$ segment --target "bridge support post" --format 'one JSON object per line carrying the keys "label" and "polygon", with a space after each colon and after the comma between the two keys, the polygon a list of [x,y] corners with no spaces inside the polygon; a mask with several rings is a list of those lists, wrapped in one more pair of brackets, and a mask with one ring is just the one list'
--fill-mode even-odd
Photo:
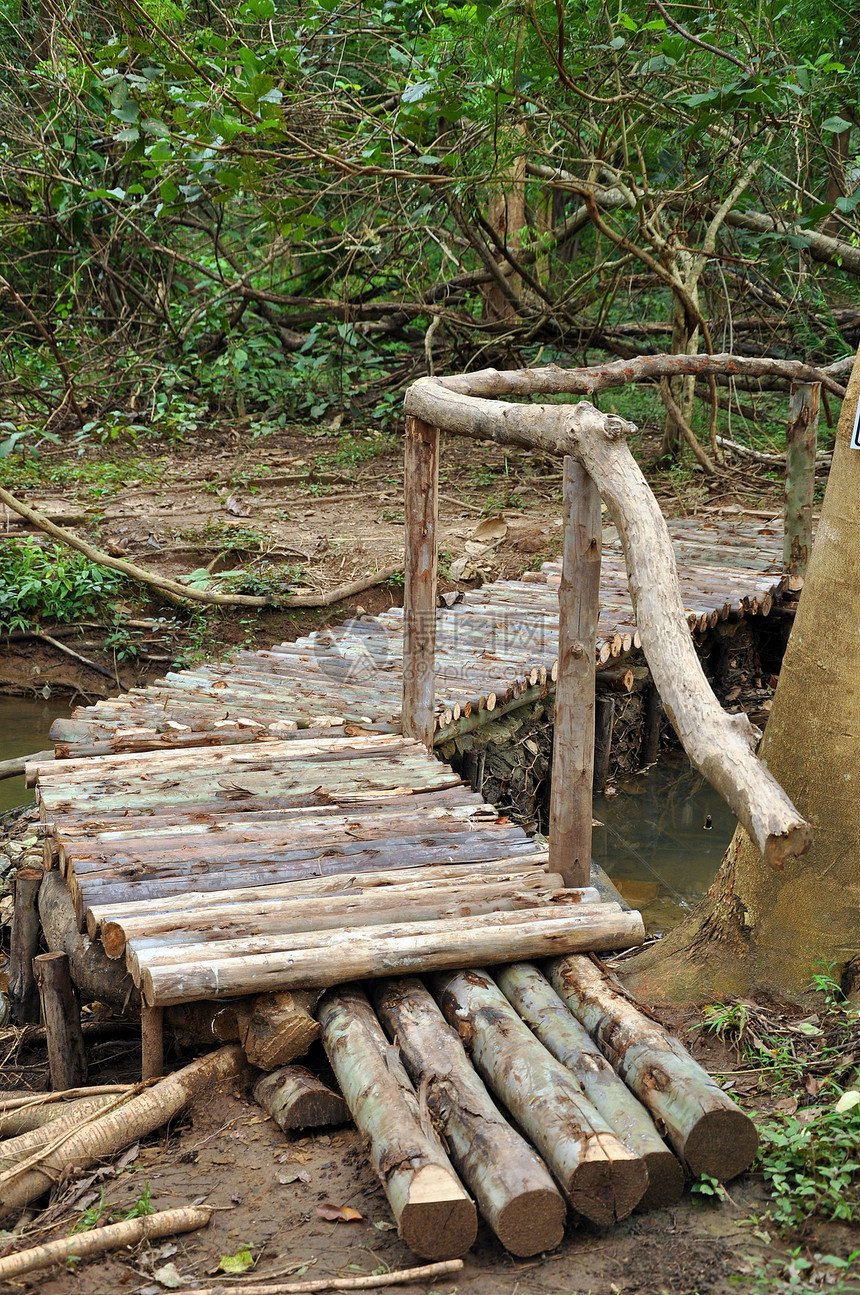
{"label": "bridge support post", "polygon": [[569,455],[564,459],[563,568],[559,594],[559,647],[550,807],[549,869],[562,875],[566,887],[581,887],[590,884],[592,828],[592,793],[595,721],[595,647],[601,563],[601,514],[599,490],[586,470]]}
{"label": "bridge support post", "polygon": [[788,579],[788,590],[798,591],[802,586],[809,555],[812,547],[812,512],[815,478],[815,463],[821,384],[792,382],[791,387],[786,442],[785,508],[784,521],[785,530],[783,563]]}
{"label": "bridge support post", "polygon": [[405,553],[402,724],[404,734],[420,740],[432,749],[435,727],[435,636],[436,628],[439,429],[411,416],[406,419],[404,490],[405,494]]}

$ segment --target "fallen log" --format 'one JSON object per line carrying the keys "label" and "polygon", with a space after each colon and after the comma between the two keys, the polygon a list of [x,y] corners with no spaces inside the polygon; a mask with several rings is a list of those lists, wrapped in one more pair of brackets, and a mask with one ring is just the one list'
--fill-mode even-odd
{"label": "fallen log", "polygon": [[86,1049],[81,1026],[80,1005],[70,974],[68,954],[60,952],[48,952],[33,959],[34,974],[38,985],[46,1031],[49,1068],[52,1088],[63,1091],[85,1083],[88,1072]]}
{"label": "fallen log", "polygon": [[0,1175],[0,1219],[28,1204],[50,1189],[70,1167],[82,1167],[112,1155],[155,1130],[177,1115],[201,1091],[205,1091],[224,1079],[233,1079],[242,1074],[245,1064],[241,1049],[230,1045],[199,1060],[154,1085],[146,1091],[130,1099],[121,1109],[96,1119],[93,1123],[72,1131],[59,1147],[29,1160]]}
{"label": "fallen log", "polygon": [[68,1108],[59,1107],[55,1118],[32,1129],[9,1138],[0,1145],[0,1172],[4,1172],[26,1160],[42,1149],[59,1142],[68,1134],[110,1110],[118,1109],[132,1097],[131,1092],[116,1094],[105,1094],[79,1099],[70,1103]]}
{"label": "fallen log", "polygon": [[391,1049],[364,993],[358,985],[346,985],[325,995],[318,1010],[323,1045],[358,1129],[369,1139],[372,1162],[381,1179],[396,1220],[401,1239],[415,1252],[427,1258],[459,1257],[469,1249],[477,1236],[477,1213],[473,1203],[456,1176],[434,1131],[423,1118],[419,1101],[395,1050]]}
{"label": "fallen log", "polygon": [[425,1096],[429,1110],[444,1134],[453,1163],[475,1197],[481,1214],[508,1251],[522,1258],[553,1249],[563,1238],[566,1207],[544,1164],[525,1140],[504,1120],[466,1056],[457,1034],[447,1025],[437,1005],[419,980],[411,978],[374,984],[371,992],[376,1010],[417,1089]]}
{"label": "fallen log", "polygon": [[37,752],[24,756],[0,761],[0,780],[25,775],[25,765],[31,762],[46,762],[54,759],[54,750],[50,749]]}
{"label": "fallen log", "polygon": [[754,1124],[666,1029],[639,1011],[622,989],[614,987],[606,973],[585,957],[570,957],[550,962],[547,973],[551,986],[593,1037],[613,1068],[665,1129],[667,1137],[694,1176],[708,1175],[721,1181],[731,1179],[748,1168],[756,1154],[759,1139]]}
{"label": "fallen log", "polygon": [[339,1124],[349,1121],[350,1113],[345,1100],[303,1066],[288,1065],[260,1078],[253,1089],[254,1098],[283,1131]]}
{"label": "fallen log", "polygon": [[575,1077],[543,1047],[521,1020],[485,971],[460,971],[432,976],[431,987],[448,1022],[456,1029],[480,1074],[504,1104],[543,1156],[576,1212],[602,1227],[624,1218],[636,1207],[647,1189],[647,1170],[643,1160],[623,1144],[586,1097]]}
{"label": "fallen log", "polygon": [[263,994],[237,1002],[235,1008],[240,1041],[250,1064],[267,1071],[283,1066],[306,1053],[311,1045],[320,1036],[320,1026],[311,1014],[321,995],[322,990],[296,990]]}
{"label": "fallen log", "polygon": [[[91,1096],[84,1096],[58,1101],[36,1101],[10,1110],[5,1102],[0,1109],[0,1138],[6,1141],[0,1148],[0,1158],[8,1151],[8,1142],[20,1136],[41,1129],[68,1117],[79,1119],[102,1107],[108,1106],[117,1093],[129,1091],[130,1085],[112,1086],[107,1094],[94,1089]],[[45,1097],[54,1097],[60,1094],[46,1094]],[[75,1090],[85,1094],[87,1089]]]}
{"label": "fallen log", "polygon": [[0,1280],[7,1281],[30,1272],[74,1259],[80,1259],[121,1247],[129,1247],[144,1241],[192,1231],[207,1225],[211,1217],[212,1209],[206,1206],[186,1206],[155,1213],[79,1233],[0,1258]]}
{"label": "fallen log", "polygon": [[265,1287],[259,1282],[249,1285],[220,1285],[212,1287],[187,1289],[184,1295],[280,1295],[312,1295],[330,1290],[349,1291],[381,1288],[395,1285],[424,1283],[435,1278],[461,1272],[464,1266],[462,1260],[456,1259],[402,1270],[348,1277],[312,1279],[285,1283],[266,1283]]}
{"label": "fallen log", "polygon": [[38,898],[44,875],[42,869],[27,867],[19,870],[15,883],[10,949],[8,990],[14,1021],[20,1025],[38,1023],[40,1019],[40,996],[33,969],[33,959],[38,953],[40,936]]}
{"label": "fallen log", "polygon": [[575,1075],[588,1098],[625,1145],[642,1157],[648,1169],[648,1189],[639,1204],[640,1209],[657,1209],[676,1202],[683,1194],[685,1178],[681,1164],[660,1136],[647,1110],[619,1078],[582,1025],[565,1005],[537,968],[531,964],[519,963],[500,968],[495,975],[497,984],[535,1035],[553,1055]]}
{"label": "fallen log", "polygon": [[79,930],[73,901],[64,881],[56,871],[45,874],[39,893],[39,914],[46,944],[51,952],[62,952],[68,955],[71,978],[85,1001],[99,1001],[123,1012],[140,1010],[140,995],[122,964],[109,960],[100,946]]}
{"label": "fallen log", "polygon": [[[259,989],[323,988],[342,983],[350,977],[374,977],[507,961],[519,958],[539,958],[579,951],[627,948],[642,942],[644,930],[640,913],[617,911],[591,917],[590,911],[612,906],[579,905],[568,915],[529,913],[497,914],[423,925],[425,929],[403,930],[396,935],[380,936],[376,928],[358,928],[337,939],[313,940],[309,947],[221,959],[215,958],[210,948],[207,961],[146,966],[140,954],[141,988],[147,1004],[165,1005],[202,998],[234,997]],[[523,919],[512,925],[501,921],[505,918]]]}

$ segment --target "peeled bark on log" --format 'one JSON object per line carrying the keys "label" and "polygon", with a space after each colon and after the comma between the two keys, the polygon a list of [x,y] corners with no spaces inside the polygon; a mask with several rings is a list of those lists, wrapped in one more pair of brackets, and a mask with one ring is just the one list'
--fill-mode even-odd
{"label": "peeled bark on log", "polygon": [[684,1191],[684,1173],[679,1161],[660,1136],[647,1110],[619,1078],[582,1025],[565,1005],[538,969],[531,964],[519,963],[500,968],[495,977],[500,988],[535,1035],[553,1055],[575,1075],[588,1098],[625,1145],[642,1157],[648,1169],[648,1188],[637,1208],[654,1210],[676,1202]]}
{"label": "peeled bark on log", "polygon": [[140,1242],[191,1231],[208,1225],[212,1211],[209,1206],[184,1206],[128,1220],[83,1232],[0,1258],[0,1280],[7,1281],[33,1271],[73,1259],[80,1259],[116,1248],[133,1246]]}
{"label": "peeled bark on log", "polygon": [[345,1100],[303,1066],[287,1065],[259,1079],[253,1090],[254,1099],[284,1131],[340,1124],[350,1120],[350,1112]]}
{"label": "peeled bark on log", "polygon": [[641,1013],[621,990],[612,987],[607,974],[583,956],[552,961],[547,969],[550,984],[595,1040],[612,1067],[650,1111],[694,1176],[709,1175],[722,1181],[730,1179],[750,1167],[759,1145],[755,1125],[692,1057],[663,1027]]}
{"label": "peeled bark on log", "polygon": [[474,1195],[481,1214],[508,1251],[522,1258],[555,1248],[563,1238],[566,1206],[539,1156],[503,1118],[472,1067],[455,1032],[446,1023],[435,1001],[417,978],[375,984],[372,991],[375,1007],[409,1074],[443,1132],[454,1164]]}
{"label": "peeled bark on log", "polygon": [[38,1023],[40,1019],[40,997],[32,965],[34,957],[38,954],[40,933],[39,913],[37,904],[39,892],[44,876],[43,870],[35,868],[22,868],[16,876],[11,936],[8,988],[14,1021],[19,1025]]}
{"label": "peeled bark on log", "polygon": [[74,904],[64,881],[56,871],[45,874],[39,893],[39,913],[46,943],[50,950],[68,954],[71,978],[85,1001],[98,1001],[123,1012],[140,1010],[140,995],[122,964],[109,960],[101,947],[79,931]]}
{"label": "peeled bark on log", "polygon": [[[488,925],[480,918],[448,922],[446,931],[432,931],[433,923],[423,924],[426,930],[379,937],[375,928],[361,928],[336,941],[315,940],[298,949],[217,959],[212,950],[205,961],[147,966],[140,956],[141,987],[146,1003],[163,1006],[203,998],[231,997],[269,986],[273,990],[320,989],[342,983],[351,976],[375,977],[515,960],[552,957],[585,950],[618,950],[641,944],[645,931],[639,912],[601,911],[615,906],[588,904],[564,916],[516,913],[489,915],[497,925]],[[500,923],[499,917],[529,918],[515,924]]]}
{"label": "peeled bark on log", "polygon": [[626,1217],[639,1203],[648,1187],[646,1163],[634,1152],[626,1148],[586,1097],[579,1082],[532,1034],[485,971],[462,971],[434,976],[430,984],[447,1020],[458,1032],[480,1074],[539,1149],[574,1209],[597,1225],[608,1225]]}
{"label": "peeled bark on log", "polygon": [[5,1140],[5,1145],[0,1145],[0,1161],[8,1149],[8,1142],[22,1135],[37,1131],[68,1117],[79,1119],[96,1109],[110,1104],[117,1093],[103,1094],[96,1093],[91,1097],[80,1097],[67,1100],[33,1104],[4,1112],[0,1112],[0,1139]]}
{"label": "peeled bark on log", "polygon": [[39,989],[47,1036],[47,1049],[52,1089],[63,1091],[85,1083],[88,1071],[86,1051],[81,1025],[79,1000],[71,979],[68,956],[63,952],[51,952],[34,958],[34,972]]}
{"label": "peeled bark on log", "polygon": [[458,1258],[472,1246],[477,1234],[477,1214],[475,1206],[458,1180],[434,1132],[422,1115],[421,1106],[395,1049],[391,1049],[363,991],[356,985],[346,985],[325,995],[318,1012],[325,1050],[359,1130],[369,1139],[372,1162],[383,1183],[403,1241],[418,1254],[429,1259]]}
{"label": "peeled bark on log", "polygon": [[311,1014],[320,998],[322,990],[293,990],[268,993],[237,1001],[235,1008],[240,1040],[248,1061],[262,1070],[271,1071],[305,1054],[320,1035],[320,1026]]}
{"label": "peeled bark on log", "polygon": [[184,1109],[198,1093],[225,1079],[234,1079],[243,1073],[245,1063],[241,1049],[231,1046],[204,1057],[172,1075],[130,1100],[121,1108],[70,1134],[62,1146],[41,1158],[29,1168],[27,1163],[0,1175],[0,1219],[30,1203],[52,1187],[63,1172],[74,1166],[82,1167],[112,1155],[160,1127]]}
{"label": "peeled bark on log", "polygon": [[[785,858],[803,854],[812,840],[812,829],[753,751],[757,735],[746,716],[725,713],[709,687],[691,639],[679,587],[673,548],[660,508],[623,439],[634,427],[616,415],[603,415],[586,401],[576,406],[509,404],[497,398],[576,390],[581,377],[553,367],[502,373],[492,370],[446,378],[421,378],[406,392],[406,413],[460,435],[574,456],[591,475],[610,510],[624,548],[629,583],[643,649],[664,706],[692,762],[726,800],[771,866],[781,869]],[[734,356],[683,357],[691,366],[685,370],[733,371]],[[626,372],[649,367],[647,359],[619,366],[620,380]]]}
{"label": "peeled bark on log", "polygon": [[30,1130],[9,1138],[0,1145],[0,1172],[4,1172],[30,1157],[40,1149],[50,1145],[111,1109],[118,1109],[130,1099],[130,1094],[121,1093],[111,1095],[107,1094],[76,1100],[67,1107],[57,1104],[56,1118]]}

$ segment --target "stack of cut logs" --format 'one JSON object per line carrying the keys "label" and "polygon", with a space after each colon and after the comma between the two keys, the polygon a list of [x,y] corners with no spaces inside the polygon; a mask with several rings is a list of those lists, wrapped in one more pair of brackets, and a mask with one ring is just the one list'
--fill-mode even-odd
{"label": "stack of cut logs", "polygon": [[318,1009],[324,1046],[355,1122],[365,1136],[405,1243],[425,1258],[462,1256],[475,1239],[478,1211],[506,1248],[521,1257],[553,1248],[562,1238],[568,1205],[576,1218],[608,1226],[638,1208],[655,1208],[676,1202],[684,1188],[684,1171],[726,1180],[748,1168],[758,1147],[755,1126],[673,1037],[633,1006],[598,963],[582,956],[552,960],[543,973],[531,963],[510,964],[491,974],[480,970],[437,973],[425,985],[415,978],[371,982],[367,995],[357,983],[328,991]]}

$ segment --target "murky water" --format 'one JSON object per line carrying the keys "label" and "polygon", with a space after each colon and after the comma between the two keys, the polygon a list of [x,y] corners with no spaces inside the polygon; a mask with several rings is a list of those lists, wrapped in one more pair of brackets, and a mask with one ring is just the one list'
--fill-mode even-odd
{"label": "murky water", "polygon": [[680,921],[710,887],[737,822],[726,804],[685,760],[668,760],[644,775],[619,780],[615,797],[596,796],[593,815],[605,825],[594,829],[593,855],[633,907],[641,909],[648,931],[661,933]]}
{"label": "murky water", "polygon": [[[70,714],[70,702],[64,698],[39,699],[0,696],[0,761],[50,748],[49,731],[54,718]],[[23,776],[0,781],[0,812],[33,801],[33,792],[25,788]]]}

